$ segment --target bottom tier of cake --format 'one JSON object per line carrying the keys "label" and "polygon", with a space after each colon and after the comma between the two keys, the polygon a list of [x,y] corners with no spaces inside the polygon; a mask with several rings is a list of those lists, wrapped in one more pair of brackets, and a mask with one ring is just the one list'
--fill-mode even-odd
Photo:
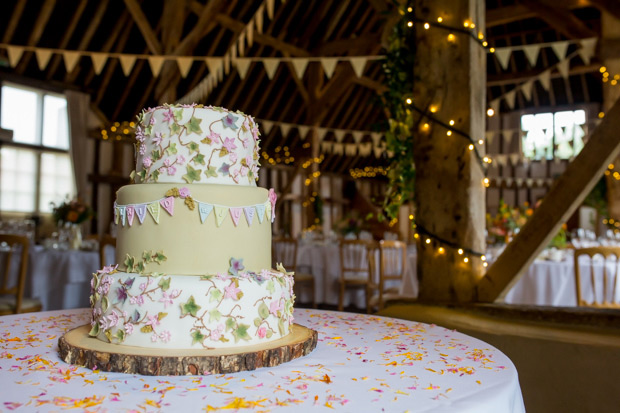
{"label": "bottom tier of cake", "polygon": [[259,273],[236,271],[226,274],[198,276],[169,275],[156,273],[146,274],[119,272],[113,267],[107,267],[93,275],[91,300],[92,316],[90,335],[104,341],[138,347],[179,349],[224,348],[268,342],[285,336],[289,333],[293,320],[293,275],[284,271],[264,270]]}

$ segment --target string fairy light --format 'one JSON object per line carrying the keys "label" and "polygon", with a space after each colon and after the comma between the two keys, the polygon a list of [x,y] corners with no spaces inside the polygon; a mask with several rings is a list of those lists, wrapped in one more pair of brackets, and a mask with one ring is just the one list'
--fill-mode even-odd
{"label": "string fairy light", "polygon": [[107,127],[100,130],[100,138],[105,141],[108,140],[125,141],[129,141],[133,143],[135,139],[135,122],[122,121],[124,122],[114,122]]}

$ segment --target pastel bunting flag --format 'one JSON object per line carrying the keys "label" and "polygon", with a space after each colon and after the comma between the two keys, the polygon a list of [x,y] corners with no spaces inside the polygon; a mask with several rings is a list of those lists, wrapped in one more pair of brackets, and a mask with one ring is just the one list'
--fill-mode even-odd
{"label": "pastel bunting flag", "polygon": [[126,219],[126,206],[119,206],[118,208],[121,224],[123,226],[125,225]]}
{"label": "pastel bunting flag", "polygon": [[158,202],[154,202],[147,205],[147,208],[149,212],[157,224],[158,222],[159,224],[160,205]]}
{"label": "pastel bunting flag", "polygon": [[174,197],[170,196],[160,200],[161,207],[162,206],[172,217],[174,214]]}
{"label": "pastel bunting flag", "polygon": [[127,221],[130,227],[132,226],[134,217],[134,206],[130,205],[126,208]]}
{"label": "pastel bunting flag", "polygon": [[215,211],[216,221],[218,228],[222,223],[225,217],[228,210],[228,208],[223,206],[214,206]]}
{"label": "pastel bunting flag", "polygon": [[238,226],[238,223],[242,213],[243,209],[242,207],[232,207],[229,209],[231,217],[235,226]]}
{"label": "pastel bunting flag", "polygon": [[272,211],[271,204],[269,200],[267,200],[264,204],[266,212],[266,216],[269,221],[272,221]]}
{"label": "pastel bunting flag", "polygon": [[199,212],[201,221],[203,224],[213,209],[213,205],[199,202],[198,205]]}
{"label": "pastel bunting flag", "polygon": [[251,226],[256,212],[254,206],[250,206],[252,207],[244,207],[244,213],[249,226]]}
{"label": "pastel bunting flag", "polygon": [[134,208],[135,213],[137,216],[140,223],[141,224],[143,223],[146,215],[146,205],[144,204],[138,204],[140,205],[135,205]]}
{"label": "pastel bunting flag", "polygon": [[119,212],[118,207],[115,202],[114,211],[114,222],[117,226],[119,222]]}
{"label": "pastel bunting flag", "polygon": [[262,223],[264,219],[266,210],[266,204],[260,204],[255,206],[258,217],[260,223]]}

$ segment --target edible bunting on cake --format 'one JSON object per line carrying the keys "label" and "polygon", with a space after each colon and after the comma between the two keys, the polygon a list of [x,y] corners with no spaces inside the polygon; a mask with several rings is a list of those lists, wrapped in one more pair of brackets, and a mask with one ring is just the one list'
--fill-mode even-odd
{"label": "edible bunting on cake", "polygon": [[272,221],[272,210],[270,201],[269,200],[265,202],[264,205],[265,210],[268,221]]}
{"label": "edible bunting on cake", "polygon": [[113,212],[114,210],[114,222],[117,226],[119,222],[119,214],[118,207],[115,201],[114,203],[114,207]]}
{"label": "edible bunting on cake", "polygon": [[198,202],[199,207],[199,211],[201,222],[202,223],[204,223],[206,219],[209,215],[213,209],[213,205],[200,202]]}
{"label": "edible bunting on cake", "polygon": [[248,226],[251,226],[256,212],[255,208],[252,206],[250,207],[245,207],[243,208],[246,219],[248,223]]}
{"label": "edible bunting on cake", "polygon": [[159,224],[160,204],[157,202],[152,202],[154,203],[148,204],[147,208],[149,212],[157,224],[158,222]]}
{"label": "edible bunting on cake", "polygon": [[228,208],[223,206],[214,206],[215,211],[216,221],[218,228],[222,223],[228,211]]}
{"label": "edible bunting on cake", "polygon": [[238,223],[242,213],[243,208],[239,207],[231,207],[230,210],[230,214],[232,219],[235,226],[238,226]]}
{"label": "edible bunting on cake", "polygon": [[135,213],[137,216],[140,223],[141,224],[143,223],[146,215],[146,205],[144,204],[140,204],[138,205],[134,205],[134,209]]}
{"label": "edible bunting on cake", "polygon": [[266,208],[265,204],[260,204],[255,206],[259,220],[260,223],[262,223],[264,219]]}
{"label": "edible bunting on cake", "polygon": [[118,208],[119,216],[120,214],[121,225],[123,226],[125,225],[126,217],[126,206],[119,206]]}
{"label": "edible bunting on cake", "polygon": [[126,209],[127,221],[130,227],[132,226],[134,217],[134,206],[130,205],[129,207],[128,205]]}
{"label": "edible bunting on cake", "polygon": [[174,197],[170,196],[161,200],[160,201],[161,206],[172,216],[173,216],[174,212]]}

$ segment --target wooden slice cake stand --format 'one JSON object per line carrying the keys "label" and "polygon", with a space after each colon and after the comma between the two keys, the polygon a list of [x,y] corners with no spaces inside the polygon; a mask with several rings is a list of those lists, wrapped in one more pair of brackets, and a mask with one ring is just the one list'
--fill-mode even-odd
{"label": "wooden slice cake stand", "polygon": [[309,354],[317,345],[317,331],[294,323],[291,333],[280,339],[263,344],[224,349],[184,349],[180,350],[140,348],[108,343],[89,336],[90,326],[86,325],[70,330],[59,339],[59,355],[65,362],[103,371],[145,375],[196,375],[229,373],[252,370],[262,367],[272,367]]}

